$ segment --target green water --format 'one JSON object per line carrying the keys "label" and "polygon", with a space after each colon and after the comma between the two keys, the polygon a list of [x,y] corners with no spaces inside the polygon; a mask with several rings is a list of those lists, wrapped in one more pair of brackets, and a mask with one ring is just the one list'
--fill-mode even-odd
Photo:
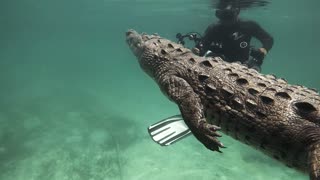
{"label": "green water", "polygon": [[[0,180],[143,180],[147,179],[160,180],[166,179],[179,180],[232,180],[236,179],[259,180],[271,179],[278,180],[308,180],[308,176],[289,168],[253,149],[224,135],[220,140],[229,148],[223,149],[223,154],[215,153],[206,149],[193,136],[169,147],[161,147],[152,141],[145,130],[147,126],[165,117],[179,113],[178,108],[163,96],[154,82],[141,71],[134,57],[125,43],[125,31],[130,28],[149,33],[157,32],[162,36],[174,40],[177,32],[185,33],[191,31],[203,32],[208,24],[215,20],[213,11],[209,6],[209,0],[31,0],[0,0],[0,93]],[[274,1],[265,8],[243,11],[241,16],[258,21],[268,31],[275,37],[275,43],[263,66],[263,73],[271,73],[287,79],[290,83],[299,84],[314,88],[320,89],[319,68],[320,62],[319,57],[320,25],[318,8],[320,4],[319,0],[282,0]]]}

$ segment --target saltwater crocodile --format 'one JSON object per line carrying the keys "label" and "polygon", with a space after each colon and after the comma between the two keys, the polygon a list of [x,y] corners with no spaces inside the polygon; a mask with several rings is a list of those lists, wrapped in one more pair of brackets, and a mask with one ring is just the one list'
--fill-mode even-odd
{"label": "saltwater crocodile", "polygon": [[126,34],[126,41],[137,58],[142,69],[157,82],[161,90],[169,99],[177,104],[186,123],[196,138],[208,149],[220,152],[224,146],[217,138],[221,136],[217,131],[221,130],[225,133],[240,141],[260,150],[291,167],[296,168],[304,172],[308,172],[312,180],[320,180],[320,97],[316,90],[297,85],[290,85],[283,79],[270,75],[263,75],[238,63],[228,63],[217,57],[199,57],[183,46],[170,41],[157,35],[140,34],[133,30],[128,30]]}

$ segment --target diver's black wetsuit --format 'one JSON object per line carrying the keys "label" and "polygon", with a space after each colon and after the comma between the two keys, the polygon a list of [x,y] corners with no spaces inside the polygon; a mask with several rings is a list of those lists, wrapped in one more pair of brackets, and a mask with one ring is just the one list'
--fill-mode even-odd
{"label": "diver's black wetsuit", "polygon": [[219,23],[209,26],[205,32],[202,41],[203,47],[199,49],[201,49],[200,55],[204,55],[204,53],[210,50],[217,55],[223,55],[225,61],[231,62],[238,61],[243,62],[247,61],[249,57],[250,45],[250,41],[253,36],[262,42],[263,47],[268,51],[272,48],[273,44],[273,38],[265,31],[254,21],[244,21],[239,19],[235,24],[228,26]]}

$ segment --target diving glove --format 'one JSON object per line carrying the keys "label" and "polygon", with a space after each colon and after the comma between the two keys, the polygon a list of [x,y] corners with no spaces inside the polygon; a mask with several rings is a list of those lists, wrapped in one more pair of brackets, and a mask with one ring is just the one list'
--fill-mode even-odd
{"label": "diving glove", "polygon": [[252,56],[255,62],[255,64],[259,66],[262,65],[263,61],[263,60],[265,57],[265,55],[261,50],[257,49],[252,49],[250,53],[250,56]]}

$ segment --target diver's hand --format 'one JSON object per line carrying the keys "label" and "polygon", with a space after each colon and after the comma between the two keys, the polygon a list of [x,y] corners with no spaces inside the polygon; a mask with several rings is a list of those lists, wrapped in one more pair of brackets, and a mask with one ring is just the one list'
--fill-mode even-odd
{"label": "diver's hand", "polygon": [[250,54],[254,59],[256,62],[256,64],[260,66],[262,64],[265,57],[267,53],[266,49],[262,48],[258,49],[252,49]]}
{"label": "diver's hand", "polygon": [[197,48],[195,47],[191,49],[192,52],[197,55],[200,55],[200,50]]}
{"label": "diver's hand", "polygon": [[264,52],[265,57],[266,56],[268,52],[267,51],[265,48],[259,48],[259,52],[260,50],[263,54]]}

